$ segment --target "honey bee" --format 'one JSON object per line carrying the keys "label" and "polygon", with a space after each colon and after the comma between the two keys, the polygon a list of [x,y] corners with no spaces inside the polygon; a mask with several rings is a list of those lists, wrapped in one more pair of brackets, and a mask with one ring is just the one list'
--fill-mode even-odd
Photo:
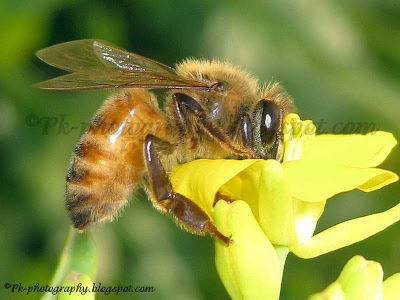
{"label": "honey bee", "polygon": [[[127,203],[134,190],[143,186],[156,209],[173,217],[180,226],[193,233],[201,235],[209,234],[226,243],[231,239],[219,232],[209,215],[190,199],[174,191],[167,174],[178,164],[201,158],[215,159],[220,158],[244,159],[249,158],[273,159],[282,160],[282,123],[285,116],[293,110],[292,100],[278,83],[271,83],[264,88],[260,88],[257,81],[245,71],[224,62],[188,59],[173,68],[114,46],[102,40],[78,40],[55,45],[38,51],[37,56],[47,64],[69,72],[65,75],[36,84],[36,88],[56,90],[82,90],[116,88],[121,90],[108,98],[94,116],[88,129],[79,140],[72,156],[66,179],[66,206],[74,227],[80,231],[92,224],[112,219]],[[166,95],[159,100],[151,89],[168,89]],[[134,127],[141,130],[130,130]]]}

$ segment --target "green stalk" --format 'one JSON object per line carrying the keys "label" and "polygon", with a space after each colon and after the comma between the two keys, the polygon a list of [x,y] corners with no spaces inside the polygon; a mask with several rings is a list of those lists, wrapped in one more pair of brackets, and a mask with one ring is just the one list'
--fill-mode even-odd
{"label": "green stalk", "polygon": [[[90,278],[92,282],[95,280],[95,276],[97,261],[97,252],[90,232],[79,233],[71,226],[67,234],[64,248],[61,254],[59,262],[50,284],[51,287],[59,286],[64,282],[71,273],[86,274]],[[42,298],[42,300],[51,300],[56,299],[58,295],[53,295],[50,293],[46,293]]]}
{"label": "green stalk", "polygon": [[286,260],[287,256],[289,252],[289,248],[285,246],[274,246],[276,252],[278,257],[278,259],[280,263],[280,268],[281,282],[282,284],[283,273]]}

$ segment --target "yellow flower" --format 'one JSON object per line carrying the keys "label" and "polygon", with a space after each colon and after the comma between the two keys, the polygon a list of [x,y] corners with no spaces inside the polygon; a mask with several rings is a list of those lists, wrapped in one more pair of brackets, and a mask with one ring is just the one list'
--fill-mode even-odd
{"label": "yellow flower", "polygon": [[362,240],[382,230],[400,219],[400,204],[387,211],[351,220],[341,223],[313,236],[316,225],[325,208],[326,200],[337,194],[355,189],[370,192],[399,180],[395,173],[375,167],[385,159],[397,142],[391,133],[378,131],[363,135],[315,135],[315,125],[310,121],[301,121],[296,114],[291,114],[286,117],[284,125],[284,158],[282,164],[275,160],[250,159],[242,160],[219,159],[215,160],[201,159],[176,167],[170,175],[174,190],[193,200],[215,220],[213,203],[217,192],[227,195],[232,199],[245,201],[250,207],[254,217],[273,245],[288,246],[290,250],[299,257],[308,258],[315,257]]}
{"label": "yellow flower", "polygon": [[[226,236],[232,236],[233,243],[227,246],[216,238],[216,264],[220,277],[232,299],[279,299],[279,294],[283,265],[289,250],[300,257],[311,258],[340,248],[362,240],[382,230],[400,219],[400,204],[384,212],[344,222],[313,236],[316,225],[324,210],[327,199],[337,194],[355,189],[367,192],[373,191],[398,180],[398,176],[390,171],[376,168],[387,156],[397,143],[392,134],[384,132],[375,132],[365,135],[325,135],[315,136],[315,125],[310,121],[301,121],[296,114],[290,114],[284,121],[284,152],[283,161],[254,159],[237,160],[221,159],[214,160],[200,159],[177,167],[169,174],[175,191],[193,200],[210,215],[219,230]],[[217,192],[236,201],[230,204],[221,199],[213,206]],[[334,284],[331,288],[333,292],[338,292],[338,287]]]}
{"label": "yellow flower", "polygon": [[362,256],[355,256],[346,264],[339,277],[335,282],[330,285],[323,291],[310,297],[309,300],[392,300],[400,300],[400,272],[383,281],[383,271],[381,265],[377,262],[365,260]]}

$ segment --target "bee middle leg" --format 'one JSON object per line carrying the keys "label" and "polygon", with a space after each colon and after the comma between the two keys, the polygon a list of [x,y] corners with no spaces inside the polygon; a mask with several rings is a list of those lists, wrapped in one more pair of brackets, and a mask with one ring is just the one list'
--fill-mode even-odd
{"label": "bee middle leg", "polygon": [[172,145],[152,135],[147,135],[145,139],[144,148],[144,152],[148,176],[148,188],[151,195],[152,201],[156,208],[164,212],[171,214],[182,227],[195,234],[204,235],[208,233],[227,244],[231,243],[231,239],[220,232],[213,223],[209,215],[190,199],[180,194],[173,191],[173,188],[164,168],[161,163],[156,150],[156,144],[159,145],[166,144],[172,147]]}
{"label": "bee middle leg", "polygon": [[213,206],[214,208],[216,204],[219,200],[223,200],[229,203],[231,203],[235,201],[234,199],[229,196],[222,193],[218,191],[215,195],[213,203],[212,207]]}

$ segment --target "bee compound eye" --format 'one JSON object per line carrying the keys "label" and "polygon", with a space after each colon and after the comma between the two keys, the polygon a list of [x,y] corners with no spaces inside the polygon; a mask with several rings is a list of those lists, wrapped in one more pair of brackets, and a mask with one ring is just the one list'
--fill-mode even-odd
{"label": "bee compound eye", "polygon": [[262,109],[260,124],[260,134],[261,140],[263,145],[269,145],[274,142],[276,138],[276,134],[279,128],[280,117],[280,110],[278,106],[273,101],[267,100],[262,100],[260,104]]}

